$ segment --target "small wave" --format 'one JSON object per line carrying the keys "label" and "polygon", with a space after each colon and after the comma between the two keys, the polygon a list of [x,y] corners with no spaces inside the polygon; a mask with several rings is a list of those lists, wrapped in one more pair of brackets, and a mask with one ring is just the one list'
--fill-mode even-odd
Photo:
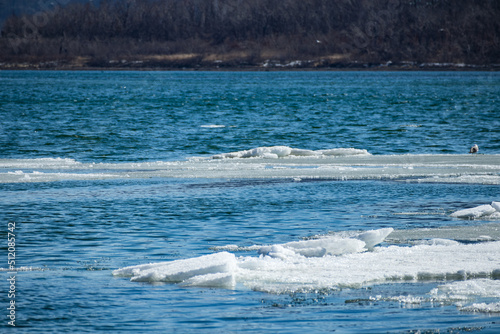
{"label": "small wave", "polygon": [[312,150],[292,148],[287,146],[272,146],[268,147],[260,147],[248,150],[218,154],[210,157],[213,159],[238,158],[272,158],[270,159],[282,158],[291,156],[298,157],[325,156],[343,156],[366,155],[370,155],[367,150],[363,149],[347,148],[340,148],[321,150]]}

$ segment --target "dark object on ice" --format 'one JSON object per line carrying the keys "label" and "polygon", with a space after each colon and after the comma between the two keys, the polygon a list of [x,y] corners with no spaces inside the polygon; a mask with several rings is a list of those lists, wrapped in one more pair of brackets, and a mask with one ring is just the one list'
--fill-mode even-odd
{"label": "dark object on ice", "polygon": [[469,153],[473,154],[478,152],[478,148],[479,149],[477,144],[476,144],[472,146],[469,152]]}

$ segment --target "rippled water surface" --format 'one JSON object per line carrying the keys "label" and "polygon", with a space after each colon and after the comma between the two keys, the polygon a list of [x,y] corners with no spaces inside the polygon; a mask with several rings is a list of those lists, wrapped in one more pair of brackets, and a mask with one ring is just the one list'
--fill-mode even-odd
{"label": "rippled water surface", "polygon": [[[311,332],[368,333],[460,333],[464,332],[497,333],[500,329],[500,213],[493,204],[500,201],[500,74],[484,72],[19,72],[1,71],[0,76],[0,164],[1,280],[2,330],[10,330],[7,308],[12,299],[16,303],[15,322],[18,332],[200,332],[301,333],[306,329]],[[8,231],[15,222],[15,268],[8,267]],[[394,231],[371,248],[360,235],[389,229]],[[452,212],[489,205],[492,209],[471,217],[451,217]],[[8,278],[15,274],[15,298],[10,298]],[[479,155],[468,155],[471,145],[479,144]],[[151,271],[131,267],[153,263]]]}

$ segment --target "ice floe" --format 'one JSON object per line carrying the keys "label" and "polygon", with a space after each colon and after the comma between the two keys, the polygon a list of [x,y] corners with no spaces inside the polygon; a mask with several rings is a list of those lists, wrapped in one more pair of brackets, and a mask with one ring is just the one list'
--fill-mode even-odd
{"label": "ice floe", "polygon": [[343,156],[366,155],[370,155],[367,150],[363,149],[347,148],[339,148],[323,150],[312,150],[292,148],[287,146],[271,146],[269,147],[260,147],[248,150],[213,155],[211,159],[238,158],[253,158],[257,157],[264,158],[268,158],[272,159],[293,156],[299,157],[300,156]]}
{"label": "ice floe", "polygon": [[[392,229],[383,229],[359,233],[343,238],[337,235],[321,238],[259,247],[256,255],[238,256],[226,251],[189,259],[133,266],[115,270],[113,275],[130,277],[133,282],[167,282],[190,286],[231,288],[244,287],[258,291],[273,293],[282,293],[336,289],[344,287],[356,288],[367,285],[403,282],[437,280],[459,280],[483,278],[496,279],[500,277],[500,241],[482,242],[471,244],[465,244],[451,240],[434,240],[413,245],[387,245],[377,246],[391,233]],[[227,250],[236,250],[235,245],[230,245]]]}
{"label": "ice floe", "polygon": [[431,291],[430,294],[435,300],[449,300],[464,301],[469,300],[475,297],[500,298],[500,280],[482,279],[472,279],[474,280],[458,281],[440,285]]}
{"label": "ice floe", "polygon": [[352,253],[356,253],[368,250],[372,250],[374,246],[380,244],[394,230],[391,228],[384,228],[386,229],[375,230],[364,232],[350,238],[345,238],[334,236],[324,237],[319,239],[298,241],[279,245],[264,246],[259,249],[259,254],[280,258],[286,258],[290,256],[300,255],[306,257],[322,257],[328,255],[339,255]]}
{"label": "ice floe", "polygon": [[36,159],[0,159],[0,168],[57,168],[61,169],[72,168],[77,167],[82,165],[81,163],[73,159],[67,158],[38,158]]}
{"label": "ice floe", "polygon": [[450,216],[452,217],[466,219],[479,219],[477,218],[486,219],[500,219],[500,202],[492,202],[491,204],[487,204],[467,209],[460,210],[452,213]]}
{"label": "ice floe", "polygon": [[287,179],[297,182],[316,179],[345,181],[356,180],[387,180],[405,182],[480,184],[500,184],[500,155],[413,155],[371,155],[366,149],[339,148],[320,150],[312,150],[282,146],[267,146],[243,151],[198,157],[189,157],[185,160],[173,161],[149,161],[113,163],[99,162],[82,163],[71,159],[50,158],[32,159],[0,159],[0,183],[49,182],[68,180],[129,179],[149,178],[260,179]]}
{"label": "ice floe", "polygon": [[119,276],[125,276],[132,277],[130,281],[139,282],[160,282],[179,283],[192,286],[229,288],[234,287],[235,281],[234,277],[236,270],[236,260],[235,255],[227,252],[222,252],[194,258],[153,264],[147,264],[123,268],[114,271],[112,275]]}
{"label": "ice floe", "polygon": [[202,128],[223,128],[227,127],[225,125],[215,124],[206,124],[204,125],[199,126]]}
{"label": "ice floe", "polygon": [[[429,294],[431,297],[432,301],[445,302],[453,302],[462,312],[495,313],[500,313],[500,285],[500,281],[493,279],[475,279],[471,280],[453,282],[441,285],[434,289]],[[487,300],[487,302],[482,302],[480,303],[472,302],[478,299]]]}
{"label": "ice floe", "polygon": [[497,303],[474,303],[470,305],[463,307],[459,309],[464,312],[485,313],[500,313],[500,302],[495,302]]}
{"label": "ice floe", "polygon": [[452,282],[439,285],[428,293],[424,295],[417,296],[413,295],[385,296],[381,295],[371,296],[366,301],[378,301],[399,302],[402,307],[413,308],[415,304],[431,303],[434,305],[438,304],[445,305],[455,305],[461,312],[488,313],[500,313],[500,302],[496,301],[500,299],[500,281],[492,279],[471,279],[469,280]]}

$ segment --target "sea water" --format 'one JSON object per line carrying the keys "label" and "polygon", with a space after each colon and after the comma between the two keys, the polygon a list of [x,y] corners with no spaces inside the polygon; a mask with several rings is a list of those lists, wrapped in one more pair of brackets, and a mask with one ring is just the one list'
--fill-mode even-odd
{"label": "sea water", "polygon": [[[15,325],[18,332],[250,332],[426,333],[461,332],[498,333],[500,324],[500,73],[480,72],[63,72],[1,71],[0,76],[0,166],[1,276],[2,333]],[[473,144],[479,145],[479,154],[467,154]]]}

